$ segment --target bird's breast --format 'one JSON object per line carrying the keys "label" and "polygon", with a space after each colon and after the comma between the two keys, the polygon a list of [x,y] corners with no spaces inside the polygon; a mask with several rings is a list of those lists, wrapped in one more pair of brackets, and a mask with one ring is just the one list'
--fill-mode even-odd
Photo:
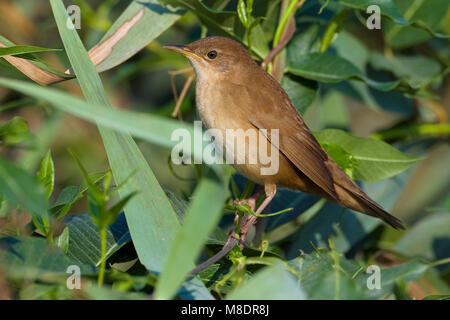
{"label": "bird's breast", "polygon": [[259,148],[261,144],[265,144],[265,150],[271,151],[270,144],[264,136],[250,122],[245,112],[245,106],[241,106],[242,100],[236,96],[237,92],[233,92],[219,83],[209,81],[204,83],[200,81],[197,83],[196,92],[196,100],[198,113],[204,125],[214,136],[214,143],[226,162],[233,165],[239,172],[258,183],[263,183],[261,176],[261,167],[266,167],[267,163],[261,165],[261,156],[259,153]]}

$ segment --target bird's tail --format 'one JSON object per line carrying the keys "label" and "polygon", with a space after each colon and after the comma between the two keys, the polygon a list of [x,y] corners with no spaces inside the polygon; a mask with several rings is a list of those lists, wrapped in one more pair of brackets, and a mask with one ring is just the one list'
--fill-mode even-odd
{"label": "bird's tail", "polygon": [[377,203],[360,190],[362,192],[350,192],[356,197],[358,202],[362,206],[363,212],[371,216],[379,218],[396,229],[405,229],[405,227],[401,220],[397,218],[390,214],[385,210]]}
{"label": "bird's tail", "polygon": [[406,229],[402,222],[402,221],[390,214],[385,210],[376,202],[369,197],[345,172],[341,170],[339,166],[331,159],[327,163],[331,170],[334,180],[334,184],[338,197],[335,201],[344,206],[349,208],[366,214],[380,219],[382,220],[396,229]]}

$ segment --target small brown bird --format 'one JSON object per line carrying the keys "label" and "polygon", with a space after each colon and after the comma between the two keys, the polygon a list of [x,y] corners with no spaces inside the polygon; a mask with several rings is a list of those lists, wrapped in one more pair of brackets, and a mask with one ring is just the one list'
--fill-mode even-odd
{"label": "small brown bird", "polygon": [[[318,195],[345,207],[379,218],[395,228],[404,229],[402,222],[387,212],[356,185],[319,144],[279,83],[253,60],[247,50],[239,43],[229,38],[213,36],[201,39],[185,46],[166,46],[165,48],[181,53],[187,57],[195,70],[197,79],[196,90],[196,101],[199,114],[206,127],[217,129],[225,133],[227,129],[257,130],[259,139],[265,142],[269,150],[272,143],[269,130],[278,128],[278,142],[276,146],[279,158],[279,169],[275,174],[267,175],[261,174],[261,168],[265,165],[259,161],[253,164],[249,162],[250,156],[258,153],[261,143],[247,143],[244,150],[238,150],[235,159],[239,158],[239,153],[244,154],[244,163],[235,162],[234,166],[238,171],[251,180],[264,186],[266,197],[264,201],[258,208],[256,213],[261,213],[275,195],[277,185]],[[242,230],[243,237],[257,218],[251,215],[243,225]],[[218,139],[216,143],[221,144],[228,154],[229,141]],[[246,201],[253,208],[259,194]]]}

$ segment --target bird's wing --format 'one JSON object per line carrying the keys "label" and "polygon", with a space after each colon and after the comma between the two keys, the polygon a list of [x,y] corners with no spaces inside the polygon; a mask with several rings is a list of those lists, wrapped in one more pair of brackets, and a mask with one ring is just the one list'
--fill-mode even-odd
{"label": "bird's wing", "polygon": [[[266,80],[276,82],[267,88],[261,88],[255,89],[251,86],[239,84],[241,96],[238,103],[241,107],[245,102],[251,111],[248,117],[250,122],[259,129],[279,129],[279,146],[276,146],[289,160],[298,169],[316,184],[334,198],[338,198],[334,187],[334,183],[332,175],[325,162],[328,160],[328,155],[318,143],[287,95],[274,79],[270,78]],[[270,142],[270,135],[266,136]],[[274,93],[273,87],[277,89]]]}

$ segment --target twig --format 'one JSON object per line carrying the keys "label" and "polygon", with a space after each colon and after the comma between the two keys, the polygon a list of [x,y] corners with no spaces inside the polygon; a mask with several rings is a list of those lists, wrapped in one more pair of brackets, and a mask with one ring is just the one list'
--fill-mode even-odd
{"label": "twig", "polygon": [[238,244],[238,240],[234,238],[232,238],[227,245],[226,245],[218,252],[215,255],[196,267],[190,271],[190,275],[195,275],[202,271],[222,258],[226,255]]}
{"label": "twig", "polygon": [[179,98],[176,102],[176,105],[174,110],[171,115],[173,117],[177,117],[177,116],[179,113],[181,105],[187,93],[187,92],[191,85],[194,79],[195,75],[193,74],[188,77],[182,90],[180,94]]}
{"label": "twig", "polygon": [[377,133],[372,135],[372,139],[373,138],[380,140],[392,140],[415,136],[438,135],[450,135],[450,124],[423,124],[419,125],[411,125],[406,127],[393,129],[382,132]]}
{"label": "twig", "polygon": [[290,24],[285,35],[282,38],[276,47],[271,50],[264,60],[261,66],[265,69],[268,64],[287,44],[290,40],[294,34],[295,30],[295,24]]}

